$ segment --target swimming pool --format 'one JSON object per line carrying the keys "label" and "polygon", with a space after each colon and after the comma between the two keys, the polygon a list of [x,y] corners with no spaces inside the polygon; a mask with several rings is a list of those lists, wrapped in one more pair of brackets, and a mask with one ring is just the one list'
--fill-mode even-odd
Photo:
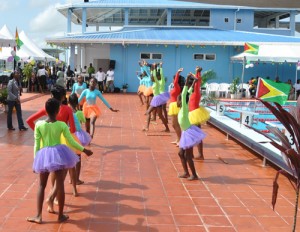
{"label": "swimming pool", "polygon": [[[211,104],[207,107],[211,112],[211,117],[209,121],[211,124],[227,134],[227,138],[232,137],[263,157],[263,166],[267,160],[290,173],[292,172],[282,159],[281,152],[268,142],[267,138],[254,130],[250,128],[254,128],[275,138],[273,134],[267,129],[267,125],[275,126],[281,129],[283,128],[279,121],[276,118],[261,102],[252,100],[246,101],[242,100],[240,101],[236,100],[232,101],[228,100],[220,100],[217,105]],[[296,105],[296,102],[286,102],[288,103],[282,107],[288,111],[290,105]],[[223,105],[222,111],[220,109],[220,105]],[[249,126],[245,126],[246,123]]]}

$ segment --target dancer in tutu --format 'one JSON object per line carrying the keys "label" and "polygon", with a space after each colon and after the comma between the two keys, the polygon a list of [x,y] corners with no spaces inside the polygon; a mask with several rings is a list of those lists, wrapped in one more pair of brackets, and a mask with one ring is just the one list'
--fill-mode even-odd
{"label": "dancer in tutu", "polygon": [[[193,93],[190,95],[189,102],[189,119],[191,124],[197,126],[201,129],[201,125],[205,123],[209,120],[210,116],[210,114],[204,107],[200,106],[201,94],[201,87],[202,81],[201,74],[202,68],[197,66],[196,69],[196,73],[195,77],[198,81],[195,84]],[[197,146],[198,150],[198,154],[193,156],[196,161],[197,160],[204,160],[203,147],[203,141],[201,141]]]}
{"label": "dancer in tutu", "polygon": [[137,73],[137,78],[139,81],[139,85],[138,89],[137,94],[140,100],[141,104],[141,106],[144,105],[144,101],[142,97],[144,96],[145,99],[144,92],[145,88],[145,84],[143,78],[144,77],[143,73],[139,74],[137,71],[136,75]]}
{"label": "dancer in tutu", "polygon": [[[44,194],[50,172],[53,172],[55,176],[57,189],[57,197],[59,206],[58,217],[58,222],[62,222],[68,219],[69,217],[63,213],[65,199],[64,184],[64,169],[66,169],[74,167],[78,161],[78,157],[70,148],[65,145],[61,144],[60,138],[62,133],[71,145],[71,146],[85,153],[89,156],[92,155],[92,151],[86,149],[75,141],[70,133],[68,126],[63,122],[57,121],[56,117],[59,112],[60,102],[53,98],[46,101],[45,108],[49,118],[45,120],[37,122],[34,132],[35,141],[34,150],[34,154],[33,171],[39,174],[40,178],[37,201],[37,216],[27,218],[27,221],[37,223],[42,223],[42,209],[44,198]],[[43,143],[43,148],[41,148],[41,140]]]}
{"label": "dancer in tutu", "polygon": [[[74,134],[79,141],[82,146],[87,146],[91,141],[91,137],[86,131],[82,130],[81,125],[81,123],[85,123],[86,121],[82,111],[80,110],[78,110],[79,105],[78,102],[78,98],[76,94],[74,93],[69,96],[69,104],[71,107],[73,111],[74,119],[76,128],[76,132]],[[81,161],[81,157],[80,153],[76,153],[79,157],[79,162],[77,162],[76,167],[76,184],[79,185],[84,183],[81,179],[80,181]]]}
{"label": "dancer in tutu", "polygon": [[162,63],[159,64],[159,69],[157,70],[156,64],[153,64],[154,68],[153,67],[152,75],[151,77],[153,82],[154,82],[152,87],[154,96],[150,104],[150,106],[146,113],[147,115],[147,122],[146,127],[142,130],[144,131],[148,131],[151,117],[151,111],[152,113],[155,109],[156,110],[159,117],[163,123],[165,127],[164,133],[165,132],[170,132],[168,125],[168,121],[167,120],[163,114],[163,108],[164,106],[170,98],[170,93],[168,92],[164,92],[165,86],[165,78],[163,74]]}
{"label": "dancer in tutu", "polygon": [[181,89],[179,84],[179,80],[180,74],[183,70],[183,68],[180,68],[177,72],[174,78],[173,83],[174,87],[170,92],[170,99],[168,115],[170,115],[172,118],[172,125],[175,131],[177,138],[174,142],[170,142],[177,145],[179,145],[180,140],[181,132],[180,126],[178,122],[178,114],[180,109],[177,105],[177,98],[180,94],[181,93]]}
{"label": "dancer in tutu", "polygon": [[86,97],[86,101],[83,106],[83,112],[86,119],[86,130],[91,136],[93,138],[95,130],[95,123],[97,119],[100,115],[100,108],[96,105],[96,101],[97,97],[102,100],[103,103],[113,112],[117,112],[120,110],[116,110],[112,108],[103,96],[100,91],[96,89],[97,81],[95,78],[91,78],[90,81],[89,85],[89,89],[84,90],[78,100],[79,104]]}
{"label": "dancer in tutu", "polygon": [[[178,114],[178,121],[182,131],[181,137],[179,143],[179,147],[180,149],[178,154],[180,158],[184,171],[183,175],[179,175],[179,178],[186,178],[189,180],[197,180],[198,178],[195,168],[193,160],[193,146],[201,142],[206,136],[199,127],[192,125],[191,124],[188,117],[189,112],[188,109],[188,105],[187,92],[191,93],[195,84],[198,80],[194,78],[193,84],[188,91],[188,85],[189,81],[193,78],[191,73],[189,74],[186,80],[185,85],[182,92],[178,97],[177,102],[179,108],[180,106],[180,110]],[[192,174],[190,176],[188,169],[188,165],[190,169]]]}
{"label": "dancer in tutu", "polygon": [[[80,75],[78,75],[77,80],[77,82],[73,85],[71,94],[76,93],[78,98],[79,98],[81,94],[83,91],[83,90],[87,89],[87,86],[85,82],[83,81],[83,77]],[[85,98],[79,105],[80,110],[82,110],[83,105],[85,101]]]}

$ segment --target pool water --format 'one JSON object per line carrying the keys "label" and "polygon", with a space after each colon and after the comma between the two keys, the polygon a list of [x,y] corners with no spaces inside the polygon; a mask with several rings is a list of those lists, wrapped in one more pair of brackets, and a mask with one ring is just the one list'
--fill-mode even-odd
{"label": "pool water", "polygon": [[[225,105],[225,110],[224,115],[236,121],[240,121],[241,114],[240,113],[235,111],[235,110],[242,111],[248,111],[257,114],[253,115],[253,121],[251,127],[252,127],[262,132],[266,133],[270,133],[266,126],[268,125],[264,122],[271,122],[278,123],[278,121],[274,115],[260,102],[256,101],[227,101],[221,100],[220,103]],[[296,102],[288,102],[282,107],[288,111],[290,105],[296,105]],[[212,109],[216,110],[216,105],[210,105],[209,107]]]}

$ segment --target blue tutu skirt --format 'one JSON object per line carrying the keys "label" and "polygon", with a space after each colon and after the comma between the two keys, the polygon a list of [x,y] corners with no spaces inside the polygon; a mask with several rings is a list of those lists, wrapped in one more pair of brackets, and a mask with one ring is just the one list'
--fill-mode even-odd
{"label": "blue tutu skirt", "polygon": [[62,169],[66,169],[73,168],[79,160],[79,158],[70,148],[63,144],[58,144],[60,145],[45,147],[43,148],[36,153],[33,164],[33,171],[36,173],[52,172],[57,171]]}
{"label": "blue tutu skirt", "polygon": [[153,99],[152,99],[150,104],[152,107],[156,107],[166,104],[170,98],[170,94],[169,92],[165,92],[163,93],[153,97]]}
{"label": "blue tutu skirt", "polygon": [[90,145],[90,143],[92,139],[90,135],[85,131],[83,130],[79,130],[81,131],[77,131],[74,133],[75,135],[79,140],[82,146],[87,146],[89,143]]}
{"label": "blue tutu skirt", "polygon": [[206,135],[199,127],[192,125],[191,126],[191,127],[184,131],[182,131],[181,136],[179,143],[179,147],[185,150],[186,149],[190,148],[200,143],[206,136]]}

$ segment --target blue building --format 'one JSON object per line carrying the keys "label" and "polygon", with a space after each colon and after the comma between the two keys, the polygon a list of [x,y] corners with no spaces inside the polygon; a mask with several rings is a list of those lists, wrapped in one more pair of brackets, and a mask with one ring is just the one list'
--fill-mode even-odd
{"label": "blue building", "polygon": [[[243,66],[239,63],[233,63],[230,58],[235,55],[243,52],[245,42],[257,44],[287,45],[300,46],[300,38],[294,37],[296,26],[295,17],[300,9],[262,8],[205,4],[179,1],[159,0],[146,1],[140,0],[87,0],[77,3],[67,4],[58,8],[59,12],[67,17],[67,31],[66,36],[46,39],[50,43],[70,48],[70,64],[72,68],[81,68],[92,63],[96,70],[101,67],[106,71],[110,65],[115,66],[115,85],[120,88],[124,82],[129,84],[129,91],[135,92],[139,84],[136,78],[136,73],[139,69],[138,61],[145,58],[149,63],[164,62],[164,71],[168,84],[172,82],[173,74],[181,67],[185,68],[184,75],[194,70],[197,65],[202,66],[204,71],[212,68],[217,74],[216,82],[231,82],[234,77],[241,76]],[[269,76],[272,80],[278,75],[281,81],[294,80],[296,70],[296,66],[286,62],[280,63],[262,63],[257,60],[253,68],[247,70],[244,81],[254,76]],[[73,33],[71,27],[75,24],[81,25],[81,33]],[[117,30],[99,31],[101,27],[119,28]],[[281,23],[281,20],[289,18],[289,23]],[[95,28],[91,33],[90,28]]]}

